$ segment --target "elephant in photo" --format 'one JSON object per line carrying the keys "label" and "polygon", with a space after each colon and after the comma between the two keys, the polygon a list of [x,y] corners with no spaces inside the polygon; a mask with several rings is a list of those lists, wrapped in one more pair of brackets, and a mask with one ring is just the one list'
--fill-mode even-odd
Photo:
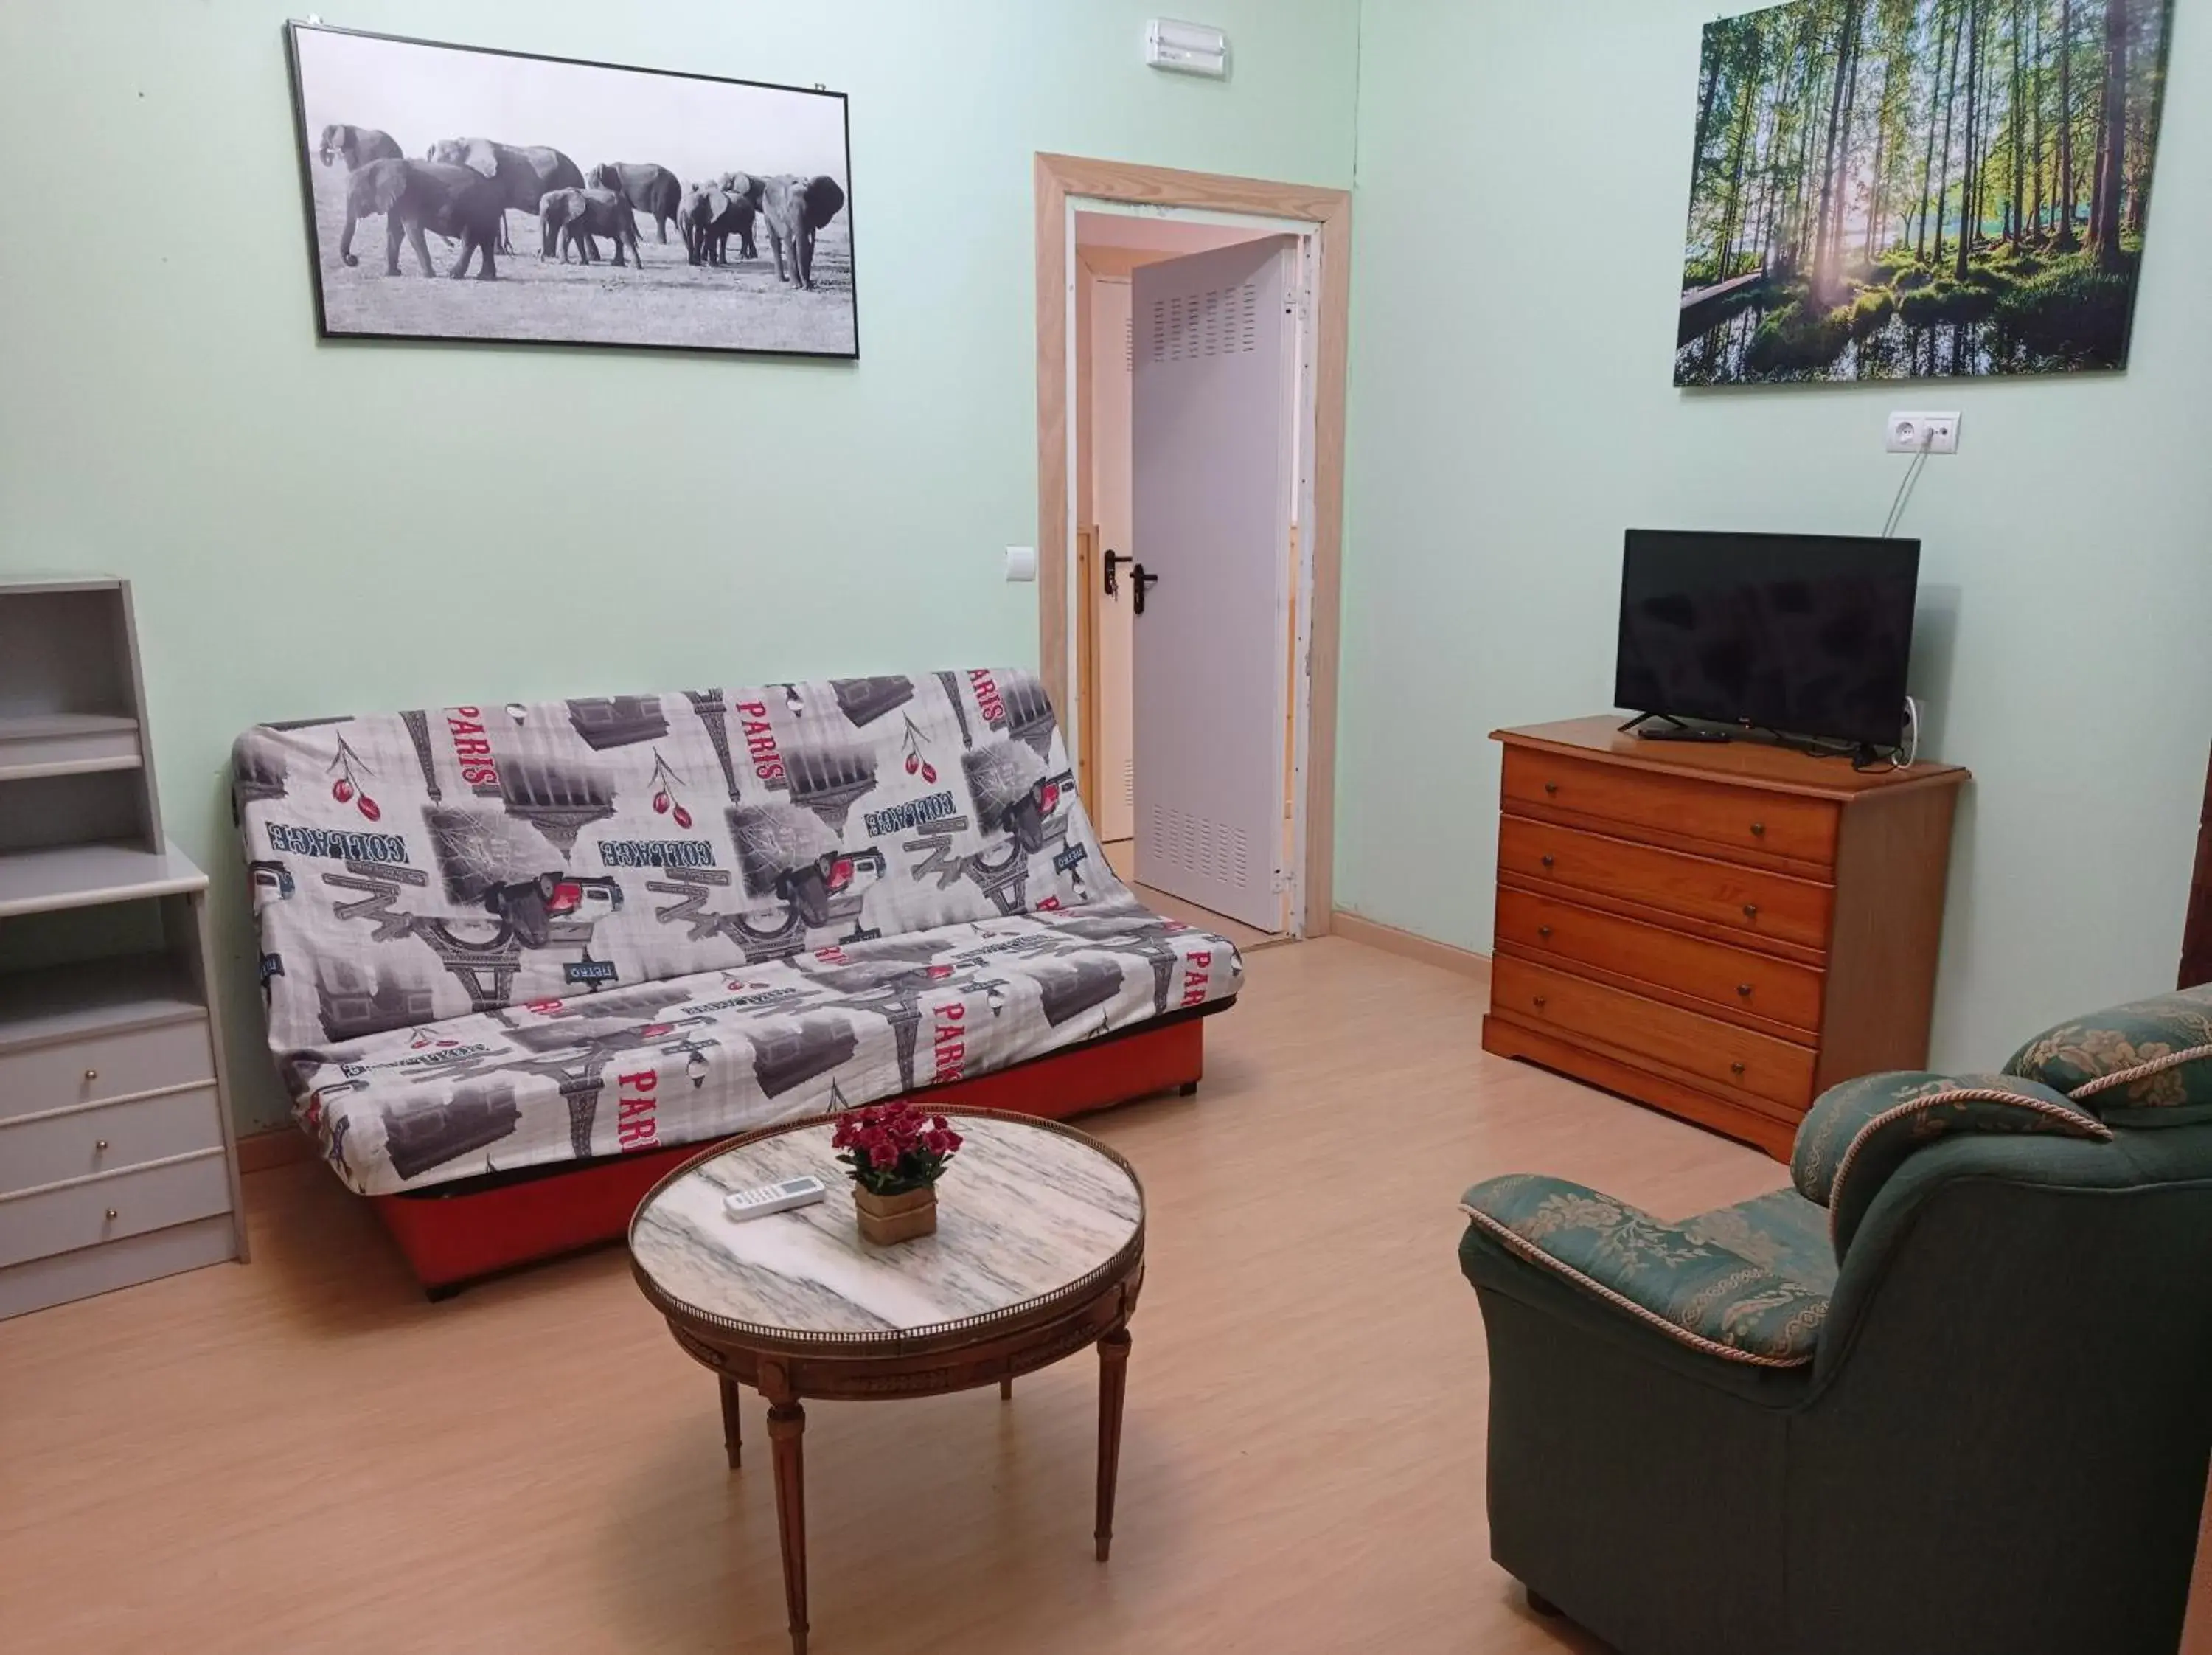
{"label": "elephant in photo", "polygon": [[554,189],[584,187],[585,179],[575,162],[557,149],[542,146],[518,147],[480,137],[444,139],[430,144],[426,157],[430,162],[465,167],[494,183],[503,201],[499,251],[512,253],[504,218],[505,210],[516,208],[536,218],[544,193]]}
{"label": "elephant in photo", "polygon": [[322,165],[331,167],[341,157],[352,172],[376,160],[404,158],[404,152],[395,139],[380,130],[334,124],[324,127],[318,152]]}
{"label": "elephant in photo", "polygon": [[[824,175],[809,180],[790,174],[765,179],[761,210],[775,253],[779,281],[788,279],[801,289],[812,289],[812,252],[817,232],[830,222],[844,204],[845,195],[836,181]],[[787,242],[791,252],[791,271],[787,279],[785,271],[785,249]]]}
{"label": "elephant in photo", "polygon": [[711,227],[717,215],[715,194],[706,186],[696,183],[687,190],[679,203],[677,217],[679,234],[686,250],[689,263],[696,266],[709,261]]}
{"label": "elephant in photo", "polygon": [[666,244],[669,222],[677,217],[684,192],[676,174],[666,167],[650,163],[602,162],[593,167],[586,182],[591,187],[611,190],[623,196],[632,208],[650,216],[655,222],[659,242]]}
{"label": "elephant in photo", "polygon": [[483,251],[478,279],[495,279],[495,246],[504,222],[505,201],[495,184],[471,168],[401,159],[381,159],[354,170],[348,181],[347,215],[339,255],[349,268],[359,264],[351,245],[358,221],[380,214],[386,219],[386,273],[400,274],[399,249],[403,234],[414,250],[425,276],[436,275],[424,238],[425,229],[460,241],[460,253],[449,274],[457,279],[465,274],[474,252]]}
{"label": "elephant in photo", "polygon": [[627,246],[633,261],[641,268],[637,228],[629,202],[614,190],[568,188],[548,192],[540,204],[541,260],[552,257],[557,250],[561,261],[567,264],[571,246],[577,249],[580,263],[593,263],[597,256],[592,238],[601,234],[614,240],[613,262],[618,267],[624,265],[623,248]]}
{"label": "elephant in photo", "polygon": [[732,234],[739,238],[741,257],[755,257],[752,232],[756,208],[750,197],[711,184],[695,184],[686,193],[678,209],[678,221],[690,264],[726,265],[727,240]]}
{"label": "elephant in photo", "polygon": [[758,258],[754,231],[755,220],[762,207],[765,186],[764,179],[738,172],[723,173],[718,180],[718,187],[732,198],[723,230],[724,237],[734,233],[738,237],[741,257],[749,259]]}

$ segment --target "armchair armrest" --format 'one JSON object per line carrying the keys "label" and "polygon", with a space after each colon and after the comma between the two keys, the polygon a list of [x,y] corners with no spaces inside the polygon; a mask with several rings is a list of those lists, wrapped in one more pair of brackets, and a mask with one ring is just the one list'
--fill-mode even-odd
{"label": "armchair armrest", "polygon": [[1828,1305],[1825,1296],[1626,1204],[1568,1181],[1533,1174],[1512,1174],[1484,1181],[1468,1190],[1460,1205],[1474,1228],[1516,1256],[1612,1305],[1682,1345],[1727,1360],[1769,1368],[1797,1367],[1812,1362]]}

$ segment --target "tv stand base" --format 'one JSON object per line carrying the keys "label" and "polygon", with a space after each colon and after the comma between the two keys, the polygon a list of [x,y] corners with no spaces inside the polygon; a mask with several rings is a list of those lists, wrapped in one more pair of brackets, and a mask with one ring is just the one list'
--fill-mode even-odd
{"label": "tv stand base", "polygon": [[1648,726],[1636,730],[1637,736],[1643,740],[1711,744],[1728,744],[1735,739],[1734,733],[1723,727],[1678,725],[1667,727]]}
{"label": "tv stand base", "polygon": [[[1691,724],[1672,714],[1641,712],[1617,727],[1620,733],[1635,733],[1641,739],[1722,744],[1733,740],[1734,733],[1719,726]],[[1664,721],[1662,724],[1651,724],[1654,720]]]}

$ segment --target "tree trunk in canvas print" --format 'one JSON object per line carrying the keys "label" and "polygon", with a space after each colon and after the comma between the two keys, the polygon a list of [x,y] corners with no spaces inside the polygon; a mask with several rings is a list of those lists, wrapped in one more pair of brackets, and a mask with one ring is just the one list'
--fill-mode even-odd
{"label": "tree trunk in canvas print", "polygon": [[1674,376],[1678,386],[2049,373],[2124,367],[2163,97],[2172,0],[1796,0],[1707,25],[1697,91],[1693,162]]}

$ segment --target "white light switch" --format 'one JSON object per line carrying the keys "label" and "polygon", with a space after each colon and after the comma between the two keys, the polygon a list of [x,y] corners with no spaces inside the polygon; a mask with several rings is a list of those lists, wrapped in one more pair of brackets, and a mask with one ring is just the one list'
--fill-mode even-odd
{"label": "white light switch", "polygon": [[1009,581],[1033,581],[1036,577],[1037,563],[1036,549],[1029,546],[1008,546],[1005,548],[1006,563],[1005,579]]}

